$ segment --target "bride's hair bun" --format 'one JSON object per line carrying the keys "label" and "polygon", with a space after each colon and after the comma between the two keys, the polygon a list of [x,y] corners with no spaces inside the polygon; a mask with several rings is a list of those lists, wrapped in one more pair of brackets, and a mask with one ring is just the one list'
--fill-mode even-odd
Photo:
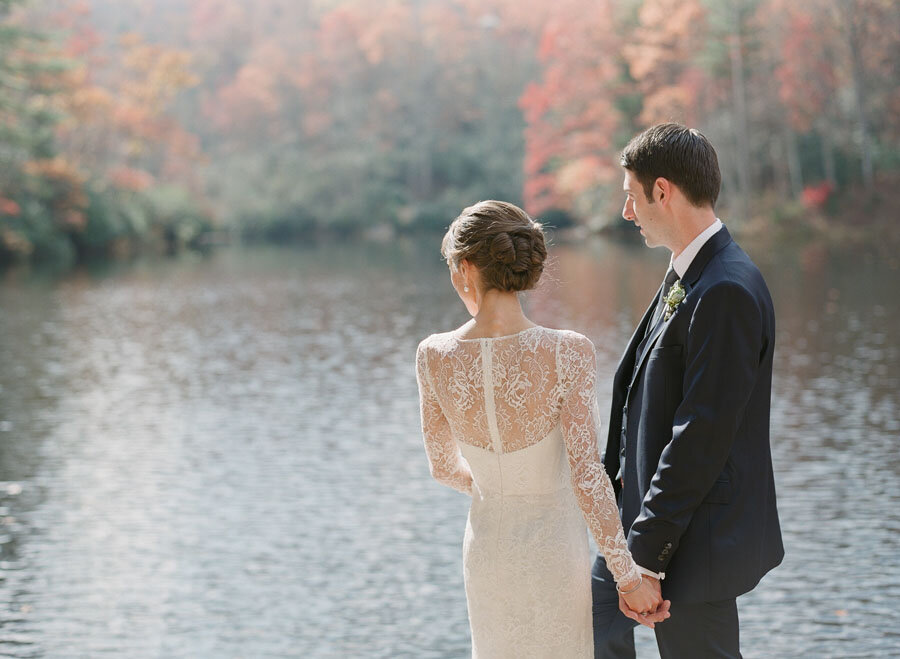
{"label": "bride's hair bun", "polygon": [[497,233],[491,240],[490,245],[490,253],[496,262],[503,264],[510,264],[516,261],[516,250],[512,239],[509,234],[505,232]]}
{"label": "bride's hair bun", "polygon": [[451,224],[443,240],[441,251],[445,259],[455,267],[465,258],[478,268],[485,290],[519,291],[533,288],[540,278],[547,252],[543,228],[520,208],[507,202],[487,200],[466,208]]}

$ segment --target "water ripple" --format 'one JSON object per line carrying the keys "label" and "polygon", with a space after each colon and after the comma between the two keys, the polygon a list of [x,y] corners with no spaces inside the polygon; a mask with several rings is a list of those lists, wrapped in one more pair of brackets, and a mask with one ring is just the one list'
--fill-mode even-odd
{"label": "water ripple", "polygon": [[[383,248],[351,246],[296,250],[261,249],[224,251],[210,257],[128,267],[98,275],[78,274],[58,282],[0,283],[0,534],[0,654],[17,657],[466,657],[469,645],[460,556],[468,500],[430,480],[419,433],[413,357],[418,339],[466,320],[432,244],[401,243]],[[898,655],[896,602],[900,600],[898,440],[900,429],[900,352],[895,331],[899,320],[886,271],[831,256],[809,259],[759,252],[779,313],[778,366],[774,383],[772,437],[787,558],[755,591],[739,600],[745,657],[866,657]],[[604,409],[617,359],[664,270],[663,254],[599,242],[555,249],[550,278],[526,300],[535,321],[587,332],[597,343]],[[651,634],[638,633],[640,656],[656,656]]]}

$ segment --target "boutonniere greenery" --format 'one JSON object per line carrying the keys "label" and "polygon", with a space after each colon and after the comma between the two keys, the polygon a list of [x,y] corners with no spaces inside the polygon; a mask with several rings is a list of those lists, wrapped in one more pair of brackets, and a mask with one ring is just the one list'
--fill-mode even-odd
{"label": "boutonniere greenery", "polygon": [[666,307],[664,321],[668,321],[682,301],[684,300],[686,293],[680,279],[673,284],[664,300]]}

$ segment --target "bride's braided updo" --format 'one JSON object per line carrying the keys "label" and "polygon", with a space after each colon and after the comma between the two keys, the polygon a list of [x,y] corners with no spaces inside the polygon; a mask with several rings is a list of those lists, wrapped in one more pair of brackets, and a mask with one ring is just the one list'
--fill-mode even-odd
{"label": "bride's braided updo", "polygon": [[520,291],[533,288],[540,278],[547,253],[542,227],[520,208],[507,202],[487,200],[466,208],[451,224],[442,241],[441,254],[453,267],[457,266],[465,258],[478,268],[485,290]]}

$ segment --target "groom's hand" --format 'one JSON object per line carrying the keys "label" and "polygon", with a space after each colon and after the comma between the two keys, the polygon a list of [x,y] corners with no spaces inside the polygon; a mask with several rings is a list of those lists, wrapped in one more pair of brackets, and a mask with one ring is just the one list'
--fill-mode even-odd
{"label": "groom's hand", "polygon": [[661,595],[661,587],[658,579],[645,575],[643,578],[645,586],[652,588],[660,598],[661,602],[658,606],[655,611],[645,614],[636,612],[629,608],[623,597],[619,594],[619,607],[622,613],[627,617],[643,625],[647,626],[651,629],[654,629],[655,623],[660,622],[670,617],[669,609],[671,604],[669,600],[662,600]]}

